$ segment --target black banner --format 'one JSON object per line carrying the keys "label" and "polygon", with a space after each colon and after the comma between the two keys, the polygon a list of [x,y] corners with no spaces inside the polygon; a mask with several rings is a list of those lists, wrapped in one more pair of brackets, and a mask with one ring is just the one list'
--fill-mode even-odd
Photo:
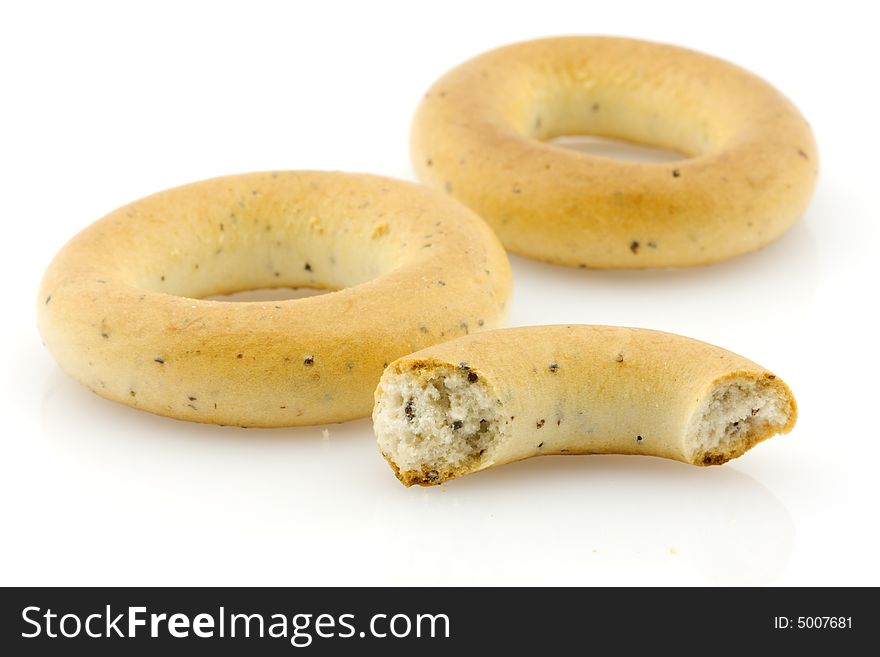
{"label": "black banner", "polygon": [[347,588],[185,588],[8,588],[2,590],[0,647],[5,655],[60,654],[79,649],[90,655],[351,654],[379,650],[386,654],[440,654],[448,651],[509,650],[517,654],[575,651],[580,652],[673,649],[679,654],[704,653],[708,647],[765,651],[800,648],[838,650],[869,646],[877,615],[873,589],[769,589],[505,588],[501,589]]}

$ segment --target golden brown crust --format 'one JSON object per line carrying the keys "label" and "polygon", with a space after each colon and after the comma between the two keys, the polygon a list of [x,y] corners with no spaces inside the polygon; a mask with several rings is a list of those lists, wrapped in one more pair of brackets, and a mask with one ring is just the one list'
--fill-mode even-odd
{"label": "golden brown crust", "polygon": [[470,473],[480,469],[477,462],[467,466],[432,469],[425,467],[419,470],[412,470],[402,471],[388,454],[383,454],[383,456],[390,466],[398,480],[408,488],[417,485],[426,487],[438,485],[450,480]]}
{"label": "golden brown crust", "polygon": [[[746,358],[710,344],[672,334],[644,329],[580,325],[555,325],[494,330],[438,344],[394,361],[386,370],[375,392],[374,421],[382,400],[384,382],[398,374],[418,371],[426,376],[466,362],[501,404],[504,429],[499,443],[478,458],[444,470],[429,468],[401,471],[390,454],[382,452],[402,484],[434,485],[467,473],[539,455],[622,454],[659,456],[697,465],[718,465],[738,456],[770,436],[791,431],[797,419],[797,404],[788,386],[774,374]],[[691,442],[696,420],[713,392],[734,381],[774,390],[783,401],[780,410],[784,419],[758,424],[724,447],[696,452]]]}
{"label": "golden brown crust", "polygon": [[[418,108],[412,127],[412,158],[419,179],[456,197],[489,221],[509,251],[559,264],[601,268],[642,268],[698,265],[717,261],[760,248],[783,234],[803,214],[815,184],[819,157],[810,127],[792,103],[765,81],[730,63],[682,48],[636,40],[604,37],[563,37],[514,44],[481,55],[450,71],[433,85]],[[690,158],[668,163],[623,162],[572,151],[546,142],[565,134],[591,134],[641,142],[685,153]]]}
{"label": "golden brown crust", "polygon": [[[288,426],[342,421],[369,414],[373,390],[385,365],[394,358],[443,340],[498,325],[503,320],[510,289],[510,270],[504,251],[489,228],[471,212],[440,194],[413,184],[368,175],[315,172],[274,172],[225,177],[167,190],[114,211],[77,235],[59,252],[46,271],[38,296],[38,322],[45,344],[65,370],[101,396],[159,414],[193,421],[251,426]],[[254,288],[303,286],[341,290],[321,296],[285,301],[237,303],[201,299],[206,296]]]}

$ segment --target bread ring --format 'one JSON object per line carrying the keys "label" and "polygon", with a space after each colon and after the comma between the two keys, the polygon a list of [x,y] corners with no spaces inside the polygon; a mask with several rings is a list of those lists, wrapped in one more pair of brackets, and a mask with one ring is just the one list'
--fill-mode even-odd
{"label": "bread ring", "polygon": [[[51,262],[40,286],[38,320],[44,342],[64,370],[101,396],[159,414],[192,421],[250,426],[286,426],[342,421],[370,414],[373,392],[384,366],[395,358],[431,344],[500,324],[509,295],[510,275],[506,254],[488,226],[466,208],[425,187],[370,175],[314,172],[279,172],[223,177],[164,191],[114,211],[73,238]],[[282,301],[241,303],[200,299],[207,296],[254,288],[303,286],[339,290],[322,296]]]}
{"label": "bread ring", "polygon": [[[805,210],[816,180],[818,155],[810,127],[792,103],[766,82],[731,63],[681,48],[630,39],[598,37],[564,37],[515,44],[483,54],[455,68],[435,83],[417,109],[412,130],[412,157],[419,179],[452,194],[491,223],[509,251],[554,263],[593,268],[638,268],[689,266],[710,263],[758,249],[782,235]],[[623,162],[577,152],[545,142],[555,136],[587,134],[634,141],[683,153],[688,159],[664,163]]]}
{"label": "bread ring", "polygon": [[718,465],[739,456],[761,440],[791,430],[797,418],[796,402],[786,384],[757,364],[721,348],[677,335],[642,329],[576,325],[503,329],[457,339],[401,358],[387,367],[377,388],[373,419],[380,450],[404,485],[431,485],[493,466],[539,455],[608,453],[654,455],[699,465]]}

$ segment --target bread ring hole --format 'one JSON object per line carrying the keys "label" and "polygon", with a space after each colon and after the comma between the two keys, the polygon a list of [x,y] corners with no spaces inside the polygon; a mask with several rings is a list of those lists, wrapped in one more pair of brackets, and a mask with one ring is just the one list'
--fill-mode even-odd
{"label": "bread ring hole", "polygon": [[548,140],[547,143],[590,155],[612,159],[626,161],[656,163],[670,162],[686,159],[687,155],[671,150],[623,140],[589,135],[561,135]]}
{"label": "bread ring hole", "polygon": [[256,195],[263,203],[241,208],[236,204],[221,204],[219,208],[197,209],[181,214],[185,219],[167,219],[175,216],[174,207],[157,212],[142,211],[124,226],[126,240],[149,245],[149,257],[134,258],[124,250],[119,250],[120,268],[128,272],[129,284],[138,288],[182,297],[220,301],[259,302],[298,299],[353,287],[375,280],[397,267],[403,258],[401,241],[373,239],[376,221],[326,213],[321,220],[311,211],[278,210],[295,201],[272,195],[268,192]]}
{"label": "bread ring hole", "polygon": [[[632,85],[594,70],[584,81],[574,80],[557,70],[555,74],[537,83],[531,99],[524,99],[517,114],[512,117],[514,129],[527,137],[547,143],[554,143],[561,138],[561,145],[571,147],[571,139],[577,139],[576,150],[618,159],[651,162],[697,157],[713,151],[729,140],[730,126],[720,118],[697,87],[674,93],[673,86],[644,84]],[[675,156],[657,161],[658,151]]]}
{"label": "bread ring hole", "polygon": [[210,295],[204,298],[210,300],[236,302],[259,302],[292,300],[322,295],[336,290],[331,288],[323,289],[308,287],[280,287],[278,288],[259,288],[243,290],[225,294]]}

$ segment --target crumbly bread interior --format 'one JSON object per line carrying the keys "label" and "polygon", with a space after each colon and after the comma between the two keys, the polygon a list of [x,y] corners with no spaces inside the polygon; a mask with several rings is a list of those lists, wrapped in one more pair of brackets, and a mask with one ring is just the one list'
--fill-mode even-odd
{"label": "crumbly bread interior", "polygon": [[782,388],[770,385],[761,380],[735,379],[722,382],[716,387],[695,416],[686,444],[690,452],[690,460],[694,463],[704,465],[720,464],[740,455],[758,442],[785,429],[793,412],[792,403]]}
{"label": "crumbly bread interior", "polygon": [[506,428],[501,419],[501,406],[477,372],[463,364],[458,367],[431,367],[396,373],[381,382],[382,393],[374,415],[374,427],[382,453],[395,469],[400,480],[406,485],[435,483],[470,471],[476,468],[503,436]]}

